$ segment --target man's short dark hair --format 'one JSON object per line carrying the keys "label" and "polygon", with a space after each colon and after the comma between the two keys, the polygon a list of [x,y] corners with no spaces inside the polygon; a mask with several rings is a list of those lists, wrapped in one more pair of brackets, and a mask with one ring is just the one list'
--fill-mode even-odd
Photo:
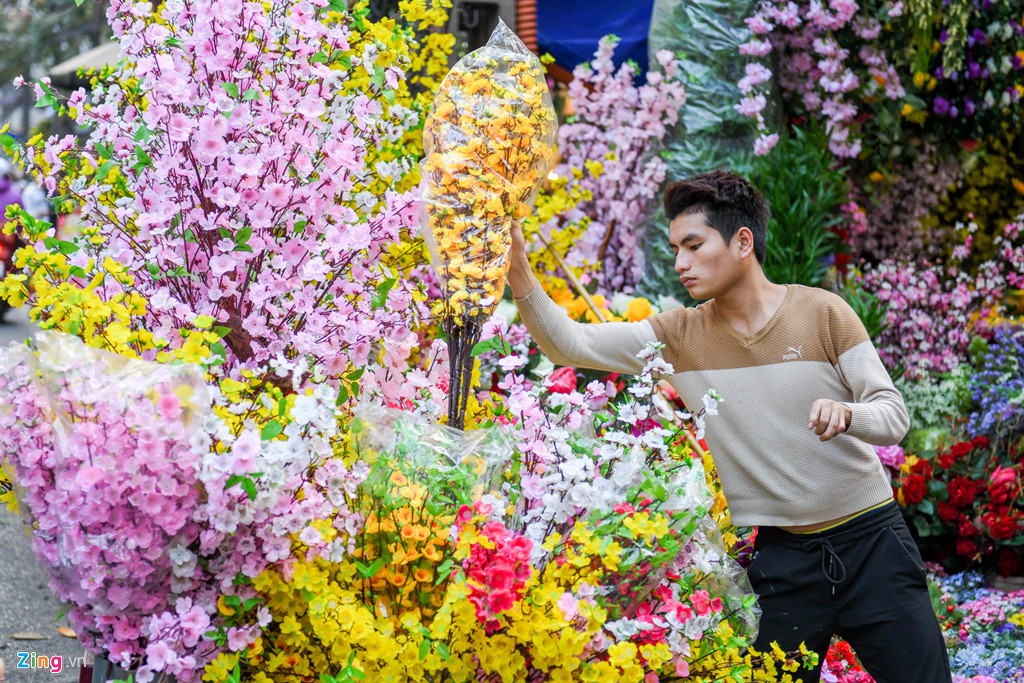
{"label": "man's short dark hair", "polygon": [[742,226],[748,227],[753,235],[755,256],[762,265],[765,259],[767,226],[771,215],[767,201],[746,179],[730,171],[717,170],[674,183],[665,190],[663,201],[667,218],[670,222],[680,215],[689,215],[703,213],[707,224],[719,232],[726,244],[730,244],[731,239]]}

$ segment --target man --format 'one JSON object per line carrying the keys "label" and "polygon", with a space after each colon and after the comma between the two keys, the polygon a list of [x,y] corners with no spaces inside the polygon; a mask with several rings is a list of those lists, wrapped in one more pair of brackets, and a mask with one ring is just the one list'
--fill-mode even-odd
{"label": "man", "polygon": [[[824,661],[833,633],[848,640],[878,683],[935,683],[951,681],[947,653],[929,597],[921,557],[892,496],[889,480],[871,444],[892,445],[905,436],[909,421],[904,405],[855,312],[839,297],[822,289],[770,283],[762,270],[770,212],[765,200],[746,180],[730,172],[717,171],[671,185],[663,195],[676,270],[690,295],[705,304],[661,313],[638,323],[581,324],[571,320],[540,288],[528,262],[521,229],[513,227],[509,282],[523,321],[546,354],[557,364],[631,373],[642,369],[635,355],[653,340],[664,344],[663,355],[677,373],[667,378],[688,406],[697,407],[710,387],[725,398],[706,435],[735,524],[758,527],[754,558],[748,574],[763,611],[756,648],[766,650],[774,640],[786,651],[796,650],[802,641]],[[805,682],[820,680],[816,672],[802,675]]]}

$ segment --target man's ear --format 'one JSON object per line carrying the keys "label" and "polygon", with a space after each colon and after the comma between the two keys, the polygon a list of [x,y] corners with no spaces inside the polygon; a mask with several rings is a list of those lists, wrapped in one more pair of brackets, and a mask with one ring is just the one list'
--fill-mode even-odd
{"label": "man's ear", "polygon": [[741,258],[750,255],[754,255],[754,240],[752,232],[748,227],[743,226],[738,229],[733,238],[736,242]]}

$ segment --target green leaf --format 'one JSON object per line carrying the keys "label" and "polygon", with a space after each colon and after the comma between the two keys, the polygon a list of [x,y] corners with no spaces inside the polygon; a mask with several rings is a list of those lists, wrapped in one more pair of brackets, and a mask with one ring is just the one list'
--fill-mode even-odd
{"label": "green leaf", "polygon": [[387,294],[396,282],[396,278],[388,278],[379,284],[376,289],[376,293],[371,300],[371,306],[376,309],[385,305]]}
{"label": "green leaf", "polygon": [[321,51],[314,54],[310,59],[311,62],[316,63],[327,63],[328,59],[327,55]]}
{"label": "green leaf", "polygon": [[69,270],[69,274],[75,277],[86,278],[87,275],[84,269],[78,266],[72,266]]}
{"label": "green leaf", "polygon": [[378,64],[374,64],[374,76],[370,79],[372,84],[376,86],[379,90],[383,88],[385,77],[385,70]]}
{"label": "green leaf", "polygon": [[283,432],[283,426],[276,420],[272,420],[265,425],[261,433],[261,439],[265,441],[274,439]]}
{"label": "green leaf", "polygon": [[141,125],[134,138],[135,142],[141,142],[147,140],[151,135],[151,131],[145,125]]}
{"label": "green leaf", "polygon": [[359,379],[363,374],[366,368],[364,367],[353,371],[346,376],[347,379],[351,381],[355,381]]}
{"label": "green leaf", "polygon": [[442,660],[447,660],[450,656],[450,650],[446,643],[442,642],[437,642],[437,649],[438,653]]}
{"label": "green leaf", "polygon": [[135,164],[131,167],[133,171],[138,171],[153,165],[151,157],[148,154],[140,145],[136,145],[135,154],[137,160]]}
{"label": "green leaf", "polygon": [[214,326],[212,330],[222,338],[226,337],[232,330],[232,328],[224,326]]}
{"label": "green leaf", "polygon": [[16,144],[16,141],[14,137],[5,133],[0,135],[0,145],[3,149],[9,153],[13,150]]}
{"label": "green leaf", "polygon": [[396,94],[394,90],[390,89],[385,89],[382,93],[385,99],[390,105],[394,105],[396,100]]}
{"label": "green leaf", "polygon": [[254,88],[248,88],[242,95],[242,100],[247,101],[258,100],[260,97],[260,91]]}
{"label": "green leaf", "polygon": [[347,70],[352,70],[352,63],[351,58],[348,54],[344,54],[338,60],[341,65]]}
{"label": "green leaf", "polygon": [[477,356],[490,351],[497,350],[503,355],[510,355],[512,352],[511,346],[502,337],[496,336],[477,343],[471,351],[471,356]]}
{"label": "green leaf", "polygon": [[65,241],[60,241],[57,245],[58,250],[63,254],[68,255],[75,253],[79,250],[79,246],[73,242]]}
{"label": "green leaf", "polygon": [[430,652],[431,641],[425,638],[421,643],[419,647],[419,656],[420,660],[424,660]]}
{"label": "green leaf", "polygon": [[233,99],[239,99],[239,88],[237,84],[229,82],[221,82],[220,85],[229,96]]}
{"label": "green leaf", "polygon": [[96,151],[101,158],[106,159],[111,159],[113,155],[110,146],[108,145],[98,143],[94,145]]}
{"label": "green leaf", "polygon": [[245,600],[242,606],[244,611],[248,611],[258,604],[263,603],[263,598],[259,597],[253,597]]}
{"label": "green leaf", "polygon": [[102,182],[106,177],[109,172],[114,165],[113,161],[108,160],[101,165],[97,170],[95,176],[95,182]]}

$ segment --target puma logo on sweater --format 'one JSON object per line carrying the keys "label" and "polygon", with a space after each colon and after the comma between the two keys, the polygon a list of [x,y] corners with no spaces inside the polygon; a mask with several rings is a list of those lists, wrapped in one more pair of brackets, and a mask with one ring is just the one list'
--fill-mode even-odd
{"label": "puma logo on sweater", "polygon": [[802,344],[796,347],[789,346],[786,353],[783,354],[782,358],[784,361],[802,359]]}

